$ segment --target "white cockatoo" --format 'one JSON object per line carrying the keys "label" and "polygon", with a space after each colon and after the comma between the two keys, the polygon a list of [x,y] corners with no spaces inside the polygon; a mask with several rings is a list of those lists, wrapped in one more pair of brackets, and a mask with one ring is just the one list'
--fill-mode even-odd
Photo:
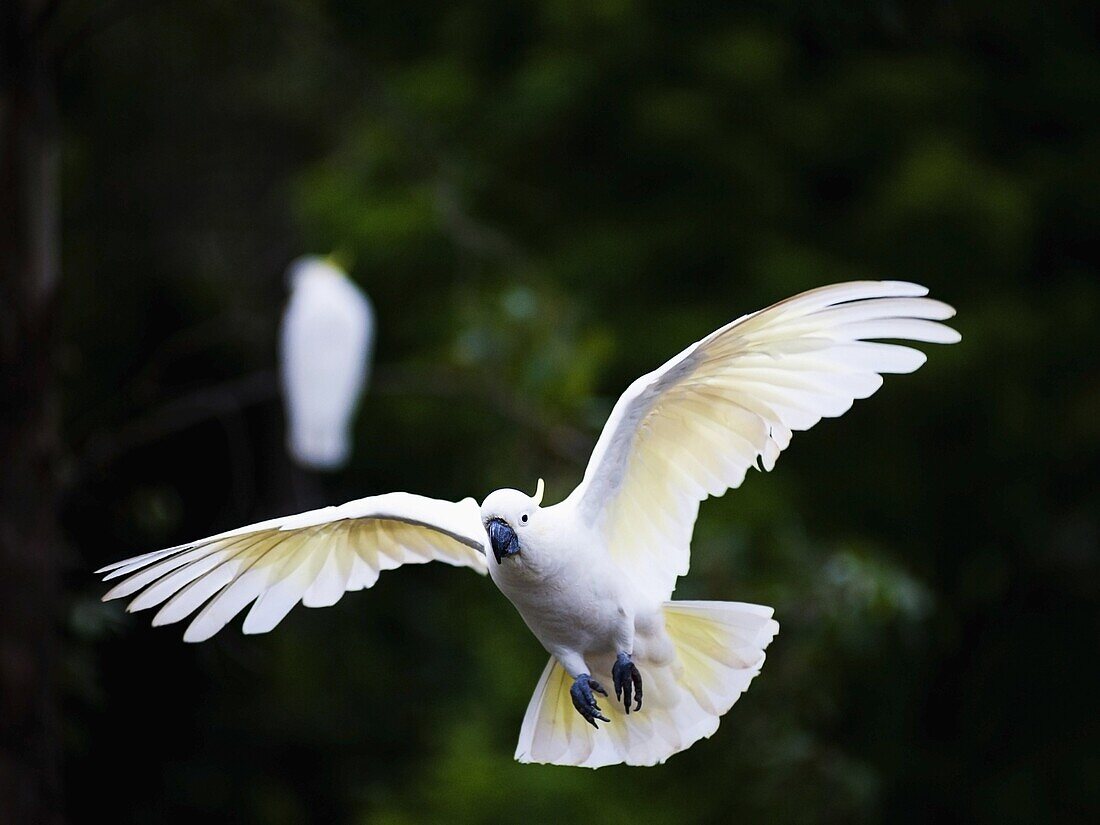
{"label": "white cockatoo", "polygon": [[313,256],[304,256],[293,261],[288,269],[290,297],[282,319],[280,331],[280,375],[286,411],[288,451],[296,462],[310,469],[333,470],[343,466],[350,456],[352,419],[368,376],[375,326],[372,305],[364,293],[332,260]]}
{"label": "white cockatoo", "polygon": [[136,595],[130,611],[161,605],[152,622],[159,626],[195,615],[183,636],[188,641],[207,640],[249,604],[244,633],[268,632],[300,601],[308,607],[331,605],[346,591],[371,587],[383,569],[435,560],[488,573],[550,655],[524,717],[515,756],[520,761],[596,767],[618,763],[651,766],[709,736],[761,669],[768,644],[779,630],[769,607],[734,602],[670,600],[678,577],[688,572],[690,542],[700,502],[740,485],[751,467],[770,471],[795,432],[842,413],[880,388],[883,373],[909,373],[926,361],[921,351],[873,338],[953,344],[961,336],[940,322],[955,314],[949,305],[927,298],[924,287],[902,282],[853,282],[815,289],[743,317],[715,331],[628,387],[610,414],[578,487],[561,503],[544,507],[542,481],[533,497],[511,488],[491,492],[479,506],[471,497],[455,503],[397,492],[252,525],[108,566],[106,578],[120,580],[104,599]]}

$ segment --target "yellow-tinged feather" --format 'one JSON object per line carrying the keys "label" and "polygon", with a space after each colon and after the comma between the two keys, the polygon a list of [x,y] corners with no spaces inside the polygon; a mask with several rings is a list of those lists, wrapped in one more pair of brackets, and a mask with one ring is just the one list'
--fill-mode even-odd
{"label": "yellow-tinged feather", "polygon": [[[668,602],[663,611],[666,629],[675,649],[675,657],[659,662],[640,656],[635,659],[644,679],[645,695],[642,711],[628,715],[614,697],[597,697],[601,709],[611,721],[594,730],[575,711],[570,696],[571,678],[553,658],[544,669],[525,716],[516,752],[518,761],[596,767],[611,764],[651,765],[659,763],[717,730],[720,717],[730,709],[759,671],[764,659],[764,650],[779,628],[771,618],[771,609],[757,605],[717,602]],[[610,690],[610,658],[592,664],[594,678]]]}
{"label": "yellow-tinged feather", "polygon": [[179,621],[198,611],[185,634],[187,641],[199,641],[213,635],[251,603],[243,628],[247,634],[270,631],[299,601],[308,606],[333,605],[345,591],[372,586],[382,570],[439,559],[451,565],[468,566],[485,574],[484,535],[477,504],[471,498],[455,504],[397,492],[256,524],[191,543],[146,554],[103,568],[107,578],[122,578],[104,599],[137,594],[127,609],[138,611],[164,603],[153,619],[154,626]]}

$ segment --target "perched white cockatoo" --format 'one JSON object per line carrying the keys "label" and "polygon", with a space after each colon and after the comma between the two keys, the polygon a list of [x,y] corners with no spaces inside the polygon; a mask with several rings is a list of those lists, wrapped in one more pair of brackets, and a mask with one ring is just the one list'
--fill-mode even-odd
{"label": "perched white cockatoo", "polygon": [[551,656],[524,716],[515,757],[520,761],[587,766],[656,764],[715,732],[720,721],[758,673],[778,626],[769,607],[734,602],[670,601],[678,577],[688,572],[690,543],[700,501],[740,486],[751,466],[771,470],[795,431],[807,430],[824,417],[836,417],[880,388],[883,373],[911,373],[926,361],[923,352],[876,338],[953,344],[961,336],[940,322],[953,316],[953,308],[927,297],[923,286],[897,282],[854,282],[815,289],[743,317],[710,334],[628,387],[611,412],[579,486],[561,503],[543,507],[541,479],[533,498],[515,489],[496,490],[479,505],[470,497],[454,504],[399,491],[249,526],[111,565],[101,571],[120,581],[104,599],[135,595],[130,611],[162,605],[152,624],[176,623],[198,611],[183,635],[188,642],[208,639],[248,605],[244,633],[269,632],[299,601],[310,607],[332,605],[347,591],[371,587],[383,569],[435,560],[488,573]]}
{"label": "perched white cockatoo", "polygon": [[343,466],[350,456],[352,419],[368,376],[375,326],[372,306],[368,298],[332,260],[313,256],[304,256],[293,261],[288,268],[290,297],[282,319],[280,333],[280,375],[286,411],[288,452],[296,462],[310,469],[333,470]]}

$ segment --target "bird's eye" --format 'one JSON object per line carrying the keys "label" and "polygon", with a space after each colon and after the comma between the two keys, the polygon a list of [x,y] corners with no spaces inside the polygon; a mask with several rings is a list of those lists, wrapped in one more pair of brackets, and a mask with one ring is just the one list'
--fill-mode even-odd
{"label": "bird's eye", "polygon": [[523,523],[527,523],[528,519],[528,515],[524,513],[521,517],[521,522]]}

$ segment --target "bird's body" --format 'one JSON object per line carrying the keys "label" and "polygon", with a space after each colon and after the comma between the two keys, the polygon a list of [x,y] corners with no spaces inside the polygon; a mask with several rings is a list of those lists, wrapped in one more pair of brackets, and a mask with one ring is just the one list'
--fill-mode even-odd
{"label": "bird's body", "polygon": [[280,376],[286,410],[288,450],[296,462],[310,469],[334,470],[346,463],[351,451],[350,429],[353,415],[368,376],[374,333],[374,314],[370,301],[348,276],[330,261],[307,255],[293,262],[289,271],[291,294],[283,315],[280,331]]}
{"label": "bird's body", "polygon": [[940,322],[955,312],[912,283],[860,282],[819,288],[742,317],[700,340],[630,386],[615,405],[578,487],[559,504],[542,507],[542,481],[534,497],[512,489],[494,491],[478,506],[472,498],[453,503],[396,492],[250,526],[111,565],[100,572],[121,580],[104,598],[133,595],[131,611],[161,605],[153,624],[176,622],[198,611],[183,637],[190,642],[207,639],[251,603],[242,629],[251,634],[270,631],[299,600],[308,607],[332,604],[346,591],[371,587],[382,570],[436,559],[488,573],[551,656],[524,716],[516,753],[519,761],[590,766],[659,763],[716,730],[720,720],[759,673],[766,648],[779,629],[769,607],[733,602],[671,601],[677,578],[688,571],[692,533],[700,501],[741,485],[750,467],[770,471],[795,432],[842,413],[880,388],[883,373],[915,371],[925,360],[922,352],[871,338],[952,343],[960,336]]}
{"label": "bird's body", "polygon": [[[489,575],[498,588],[511,601],[537,639],[574,677],[588,671],[583,662],[586,655],[613,654],[618,650],[629,650],[634,630],[634,615],[639,612],[652,616],[659,608],[658,604],[642,605],[608,552],[600,533],[583,523],[569,500],[541,509],[519,491],[501,490],[489,495],[482,506],[482,520],[487,521],[502,514],[500,499],[522,505],[527,501],[529,521],[522,529],[523,550],[506,564],[489,565]],[[516,524],[520,523],[523,513],[517,513]]]}
{"label": "bird's body", "polygon": [[[483,524],[499,519],[515,526],[522,550],[489,567],[489,575],[552,657],[528,710],[516,754],[519,760],[594,767],[615,763],[652,764],[710,734],[762,665],[763,649],[778,630],[769,608],[731,603],[662,602],[639,590],[615,559],[602,532],[585,522],[575,495],[556,505],[541,508],[541,487],[533,499],[516,490],[499,490],[487,496],[480,509]],[[639,680],[628,688],[624,705],[613,702],[584,708],[585,701],[597,701],[590,691],[577,698],[573,692],[578,684],[620,689],[615,664],[624,654],[637,669]],[[700,650],[694,639],[672,637],[672,617],[680,623],[701,622],[705,648],[712,635],[728,637],[743,650],[720,645],[722,661],[710,661],[713,651]],[[744,626],[746,638],[738,640],[725,624],[732,622]],[[641,687],[644,680],[646,705],[639,721]],[[612,722],[600,734],[595,720]],[[631,691],[639,697],[631,717]],[[714,680],[721,668],[729,671],[725,679]]]}

